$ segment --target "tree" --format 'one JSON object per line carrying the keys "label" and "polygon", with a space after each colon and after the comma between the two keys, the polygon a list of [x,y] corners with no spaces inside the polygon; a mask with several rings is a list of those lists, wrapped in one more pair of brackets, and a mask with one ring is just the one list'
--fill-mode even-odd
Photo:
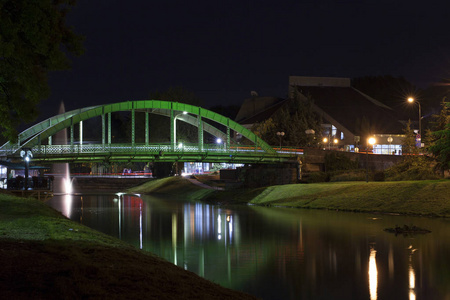
{"label": "tree", "polygon": [[435,130],[432,134],[432,139],[430,147],[428,148],[435,158],[437,162],[437,166],[443,175],[445,170],[449,170],[450,168],[450,108],[450,103],[445,101],[445,97],[441,104],[441,111],[439,115],[435,116],[436,121],[435,124]]}
{"label": "tree", "polygon": [[17,135],[16,127],[21,123],[33,121],[38,116],[37,104],[49,96],[50,90],[48,84],[47,76],[49,71],[68,69],[70,65],[68,54],[80,55],[83,53],[82,42],[83,38],[75,33],[65,25],[66,16],[70,8],[74,6],[76,1],[72,0],[0,0],[0,126],[3,136],[14,142]]}
{"label": "tree", "polygon": [[409,119],[404,130],[404,134],[405,136],[402,140],[402,150],[403,154],[417,154],[418,152],[415,142],[415,134],[412,128],[411,127],[411,122]]}
{"label": "tree", "polygon": [[[321,121],[319,116],[312,111],[313,99],[309,98],[302,100],[296,92],[293,98],[289,99],[283,107],[279,110],[270,118],[260,123],[254,124],[252,130],[265,141],[270,144],[275,145],[279,143],[277,132],[281,131],[285,133],[283,137],[283,144],[295,147],[299,147],[311,145],[314,138],[321,137]],[[309,129],[314,130],[315,134],[311,136],[305,133]]]}

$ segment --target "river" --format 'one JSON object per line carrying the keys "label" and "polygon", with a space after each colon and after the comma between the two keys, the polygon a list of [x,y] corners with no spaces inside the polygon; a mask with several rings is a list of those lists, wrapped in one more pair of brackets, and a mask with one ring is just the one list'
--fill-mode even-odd
{"label": "river", "polygon": [[[46,203],[71,219],[127,242],[138,248],[151,252],[183,268],[228,288],[243,291],[264,299],[450,299],[450,220],[390,215],[310,210],[243,205],[226,207],[192,202],[160,196],[88,193],[80,195],[55,196]],[[397,226],[415,226],[428,229],[431,233],[411,235],[396,235],[383,230]]]}

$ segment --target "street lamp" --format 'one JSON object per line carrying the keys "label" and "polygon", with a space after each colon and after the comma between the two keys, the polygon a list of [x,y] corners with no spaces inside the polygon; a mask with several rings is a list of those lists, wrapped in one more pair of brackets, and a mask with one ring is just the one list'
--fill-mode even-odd
{"label": "street lamp", "polygon": [[369,168],[368,165],[369,160],[368,157],[368,153],[369,145],[373,146],[376,142],[375,138],[372,137],[367,140],[366,153],[366,181],[368,184],[368,176],[369,178],[368,173]]}
{"label": "street lamp", "polygon": [[280,152],[281,150],[281,140],[282,138],[285,134],[285,132],[281,132],[283,131],[279,132],[276,133],[279,138],[280,144]]}
{"label": "street lamp", "polygon": [[173,137],[174,135],[173,144],[173,145],[175,149],[176,141],[176,122],[177,118],[181,115],[186,115],[187,113],[187,111],[183,111],[183,112],[176,115],[173,120]]}
{"label": "street lamp", "polygon": [[420,139],[419,141],[421,144],[421,118],[422,120],[421,111],[421,107],[420,102],[416,100],[412,97],[410,97],[406,100],[410,103],[414,103],[415,101],[418,105],[419,111],[419,133],[418,131]]}
{"label": "street lamp", "polygon": [[334,147],[336,147],[337,149],[338,139],[336,138],[334,138],[333,143],[334,143]]}
{"label": "street lamp", "polygon": [[25,176],[24,189],[27,190],[28,190],[28,186],[29,168],[29,163],[31,159],[33,156],[31,149],[27,148],[23,148],[20,153],[20,156],[24,159],[25,165]]}
{"label": "street lamp", "polygon": [[[324,137],[323,140],[323,142],[325,146],[324,151],[326,148],[326,146],[328,142],[328,138],[326,137]],[[329,144],[328,145],[329,147]]]}

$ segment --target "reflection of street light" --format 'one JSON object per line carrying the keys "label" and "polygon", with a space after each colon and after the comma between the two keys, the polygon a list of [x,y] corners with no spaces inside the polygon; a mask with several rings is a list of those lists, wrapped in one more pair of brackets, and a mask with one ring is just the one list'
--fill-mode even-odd
{"label": "reflection of street light", "polygon": [[279,136],[280,144],[280,152],[281,150],[281,141],[282,137],[286,134],[283,132],[277,132],[277,136]]}
{"label": "reflection of street light", "polygon": [[29,163],[31,159],[33,156],[31,149],[27,148],[23,148],[20,153],[20,156],[24,159],[25,165],[25,176],[24,189],[27,190],[28,190],[28,186],[29,168]]}
{"label": "reflection of street light", "polygon": [[[418,131],[420,138],[421,139],[421,118],[422,120],[421,113],[421,107],[420,102],[416,100],[412,97],[410,97],[406,100],[410,103],[414,103],[415,101],[418,105],[419,111],[419,133]],[[421,144],[421,140],[420,139],[419,141]]]}
{"label": "reflection of street light", "polygon": [[369,163],[368,157],[369,145],[372,145],[373,146],[376,142],[375,138],[372,137],[368,139],[366,149],[366,182],[368,182],[368,161]]}

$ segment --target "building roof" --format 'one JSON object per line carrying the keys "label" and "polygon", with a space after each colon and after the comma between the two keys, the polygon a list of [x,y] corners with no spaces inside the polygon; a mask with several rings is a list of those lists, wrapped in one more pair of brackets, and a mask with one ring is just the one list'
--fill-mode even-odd
{"label": "building roof", "polygon": [[404,126],[399,120],[394,110],[357,90],[351,87],[333,86],[296,86],[297,91],[306,96],[310,95],[314,101],[314,105],[321,111],[334,119],[351,132],[359,135],[362,121],[364,119],[369,123],[373,133],[382,134],[395,134],[402,133]]}
{"label": "building roof", "polygon": [[285,103],[285,99],[278,98],[274,97],[254,97],[245,100],[240,109],[235,119],[238,123],[243,124],[251,124],[263,121],[269,118]]}

